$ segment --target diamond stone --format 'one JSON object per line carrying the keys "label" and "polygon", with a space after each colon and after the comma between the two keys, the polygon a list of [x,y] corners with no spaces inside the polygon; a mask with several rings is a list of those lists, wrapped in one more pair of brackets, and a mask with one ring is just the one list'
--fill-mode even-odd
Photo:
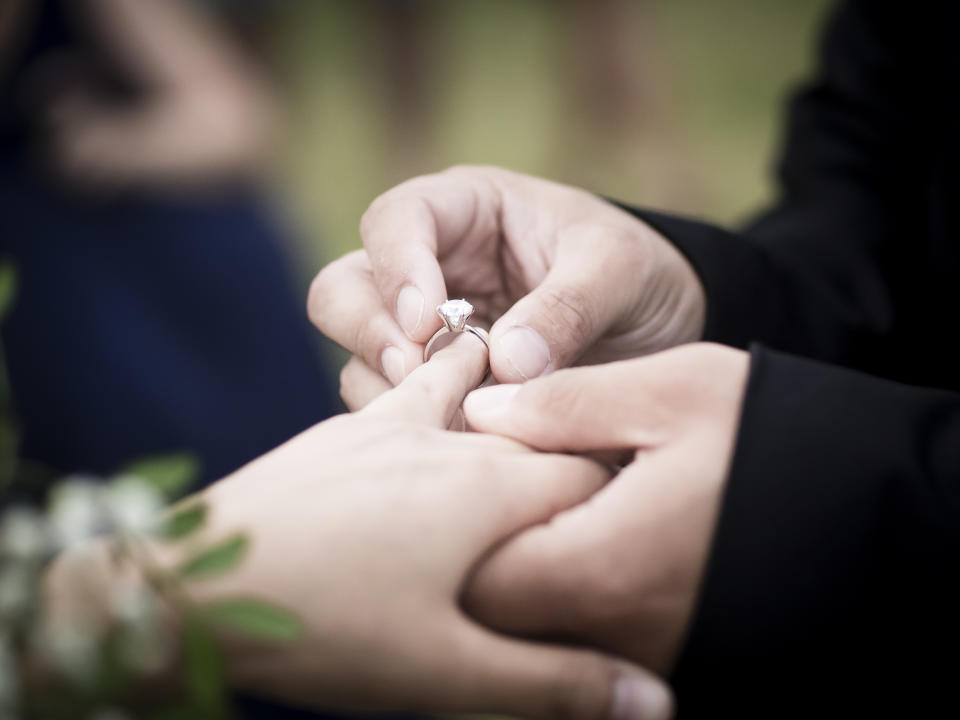
{"label": "diamond stone", "polygon": [[446,301],[437,307],[437,312],[443,320],[446,327],[452,331],[461,331],[470,315],[472,314],[474,309],[472,305],[464,299],[455,299]]}

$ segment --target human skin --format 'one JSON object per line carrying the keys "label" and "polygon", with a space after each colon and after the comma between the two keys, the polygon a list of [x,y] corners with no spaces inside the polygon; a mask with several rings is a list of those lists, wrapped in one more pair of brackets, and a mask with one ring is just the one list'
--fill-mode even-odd
{"label": "human skin", "polygon": [[196,189],[232,183],[261,171],[279,109],[261,72],[211,16],[181,0],[80,0],[70,15],[79,27],[96,37],[120,70],[146,91],[141,99],[121,106],[102,95],[77,68],[76,58],[54,55],[42,59],[29,72],[30,99],[45,120],[49,146],[45,157],[59,175],[83,188],[96,191],[131,186]]}
{"label": "human skin", "polygon": [[[467,391],[478,383],[486,367],[486,353],[474,338],[463,335],[395,389],[379,396],[361,412],[322,422],[201,493],[210,510],[205,532],[212,541],[238,531],[247,532],[252,546],[240,567],[216,579],[192,582],[187,589],[195,601],[256,596],[297,612],[305,628],[300,640],[280,646],[223,636],[231,678],[236,685],[298,703],[335,708],[432,712],[493,712],[522,717],[638,720],[668,718],[672,704],[666,685],[642,668],[596,651],[526,641],[493,632],[466,615],[459,604],[465,581],[478,561],[506,539],[588,499],[609,480],[607,467],[586,458],[537,452],[504,437],[445,431]],[[78,612],[78,588],[96,586],[94,609],[106,607],[113,587],[130,579],[116,577],[102,543],[63,556],[52,568],[47,591],[60,615]],[[173,565],[179,558],[165,546],[153,547],[162,564]]]}
{"label": "human skin", "polygon": [[[562,636],[614,652],[666,675],[670,671],[682,646],[697,597],[734,446],[749,363],[746,352],[699,342],[630,361],[563,370],[523,384],[507,384],[476,390],[464,399],[464,420],[476,431],[504,435],[545,451],[585,454],[618,462],[625,467],[592,499],[509,541],[477,569],[464,594],[464,607],[486,625],[520,636]],[[355,358],[342,372],[344,398],[360,407],[369,402],[389,384]]]}
{"label": "human skin", "polygon": [[[375,200],[360,226],[366,248],[325,268],[314,282],[307,306],[316,325],[355,354],[341,373],[341,393],[349,407],[362,408],[403,376],[394,363],[402,347],[404,372],[419,363],[422,344],[440,324],[420,316],[415,327],[400,295],[410,286],[433,288],[426,293],[465,295],[493,325],[490,335],[491,368],[499,380],[517,383],[546,374],[530,383],[475,391],[464,408],[466,421],[476,430],[510,436],[540,449],[627,458],[626,466],[595,499],[510,542],[478,570],[465,595],[465,606],[484,622],[511,633],[570,637],[623,654],[665,673],[672,667],[687,629],[706,560],[733,445],[749,363],[746,353],[700,343],[628,362],[613,362],[696,341],[702,333],[706,298],[691,267],[667,241],[637,219],[582,191],[497,169],[467,167],[409,181]],[[506,337],[517,327],[535,331],[548,352],[512,354],[520,348]],[[547,364],[516,372],[534,354]],[[574,362],[604,364],[548,374]]]}
{"label": "human skin", "polygon": [[[472,323],[490,327],[490,365],[499,382],[520,382],[574,364],[591,364],[634,357],[701,338],[705,315],[705,295],[695,272],[671,244],[643,222],[586,191],[493,167],[459,167],[407,181],[374,200],[359,225],[365,248],[326,266],[313,281],[307,309],[317,327],[395,385],[422,362],[423,346],[442,323],[433,309],[449,297],[465,297],[477,308]],[[346,395],[369,395],[364,391],[345,388]],[[365,376],[359,372],[347,375],[355,381]]]}
{"label": "human skin", "polygon": [[589,501],[562,512],[548,524],[527,530],[508,542],[478,568],[464,595],[465,608],[488,626],[520,635],[569,637],[611,651],[665,674],[670,671],[682,646],[698,594],[731,461],[749,367],[747,352],[700,342],[634,360],[586,368],[567,369],[522,385],[504,385],[476,390],[465,399],[464,413],[474,429],[507,437],[547,452],[621,455],[622,471]]}

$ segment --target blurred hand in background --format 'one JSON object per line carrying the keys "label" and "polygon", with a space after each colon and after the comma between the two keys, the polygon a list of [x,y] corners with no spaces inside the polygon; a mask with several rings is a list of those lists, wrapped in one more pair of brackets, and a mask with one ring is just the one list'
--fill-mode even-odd
{"label": "blurred hand in background", "polygon": [[16,265],[22,290],[3,330],[24,456],[65,473],[93,471],[107,474],[133,457],[176,450],[195,452],[203,465],[202,482],[218,478],[340,409],[302,308],[308,277],[299,284],[289,264],[290,232],[268,189],[278,91],[269,85],[270,54],[264,51],[272,4],[182,0],[20,0],[0,3],[0,255]]}
{"label": "blurred hand in background", "polygon": [[[83,0],[69,7],[73,22],[81,29],[94,53],[50,52],[35,62],[24,83],[29,105],[46,133],[44,155],[61,175],[79,184],[95,186],[208,184],[230,182],[258,171],[268,156],[272,128],[278,108],[258,65],[213,18],[190,3],[158,0]],[[114,84],[104,83],[100,63],[108,63]]]}

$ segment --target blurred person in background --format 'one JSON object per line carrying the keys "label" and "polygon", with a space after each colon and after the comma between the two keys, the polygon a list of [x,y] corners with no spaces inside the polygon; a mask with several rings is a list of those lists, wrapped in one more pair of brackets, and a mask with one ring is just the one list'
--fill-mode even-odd
{"label": "blurred person in background", "polygon": [[206,480],[220,477],[334,411],[337,406],[285,261],[286,234],[263,196],[259,180],[277,108],[261,69],[210,12],[194,3],[157,0],[4,0],[0,12],[0,256],[11,257],[19,272],[20,295],[3,331],[13,392],[22,431],[22,455],[63,472],[111,472],[122,462],[139,455],[184,450],[198,454]]}

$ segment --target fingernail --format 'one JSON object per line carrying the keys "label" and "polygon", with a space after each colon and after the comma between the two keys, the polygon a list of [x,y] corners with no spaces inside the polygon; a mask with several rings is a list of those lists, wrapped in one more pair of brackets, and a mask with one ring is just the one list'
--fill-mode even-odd
{"label": "fingernail", "polygon": [[388,346],[383,351],[380,358],[382,369],[388,380],[395,386],[399,384],[405,377],[405,366],[403,354],[399,349],[393,346]]}
{"label": "fingernail", "polygon": [[397,316],[402,328],[408,336],[412,338],[419,328],[422,320],[424,305],[424,296],[416,287],[409,285],[400,290],[397,300]]}
{"label": "fingernail", "polygon": [[541,336],[535,331],[529,328],[518,326],[508,331],[498,342],[498,348],[512,368],[524,379],[530,379],[540,376],[545,370],[550,359],[549,349]]}
{"label": "fingernail", "polygon": [[499,413],[506,409],[520,389],[521,384],[502,384],[475,390],[468,395],[464,402],[464,407],[467,413],[474,416],[478,415]]}
{"label": "fingernail", "polygon": [[665,685],[659,682],[635,676],[620,676],[615,683],[610,713],[610,720],[666,720],[672,716],[672,699]]}

